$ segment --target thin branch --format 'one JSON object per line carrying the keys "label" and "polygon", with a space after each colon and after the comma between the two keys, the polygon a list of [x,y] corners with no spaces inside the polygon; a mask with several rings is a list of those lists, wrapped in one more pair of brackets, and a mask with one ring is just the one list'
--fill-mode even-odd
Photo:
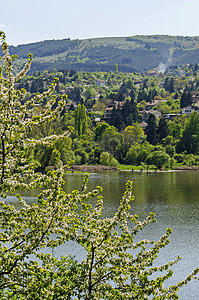
{"label": "thin branch", "polygon": [[94,268],[104,260],[109,254],[108,252],[104,257],[103,257],[97,262],[93,265],[93,269]]}
{"label": "thin branch", "polygon": [[92,284],[92,288],[102,280],[111,274],[113,271],[111,271],[109,272],[100,278],[94,283]]}
{"label": "thin branch", "polygon": [[105,235],[104,239],[102,239],[102,241],[94,248],[100,247],[102,244],[107,238],[108,234],[106,232]]}
{"label": "thin branch", "polygon": [[89,286],[88,290],[89,289],[88,293],[88,297],[91,298],[92,288],[92,272],[94,260],[95,249],[93,245],[93,243],[91,243],[92,247],[92,250],[91,255],[92,253],[91,260],[89,274]]}
{"label": "thin branch", "polygon": [[10,269],[8,271],[4,271],[0,272],[0,276],[6,275],[10,274],[15,267],[16,267],[17,263],[20,259],[21,258],[17,258]]}
{"label": "thin branch", "polygon": [[4,136],[5,138],[4,132],[1,138],[2,142],[2,173],[0,181],[0,182],[2,186],[3,182],[5,175],[5,147]]}

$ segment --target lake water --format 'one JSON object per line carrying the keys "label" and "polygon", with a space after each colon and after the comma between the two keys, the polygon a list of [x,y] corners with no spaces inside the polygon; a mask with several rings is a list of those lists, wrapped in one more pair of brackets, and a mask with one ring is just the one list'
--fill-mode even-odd
{"label": "lake water", "polygon": [[[155,212],[158,223],[149,225],[140,235],[140,239],[145,238],[157,239],[165,233],[166,228],[171,227],[173,232],[170,238],[171,242],[167,247],[162,250],[156,264],[162,264],[175,259],[179,254],[182,259],[174,268],[174,274],[170,282],[171,284],[184,279],[194,268],[199,267],[199,172],[195,171],[183,172],[152,173],[150,176],[145,173],[137,172],[122,171],[120,172],[110,172],[90,174],[90,178],[88,190],[93,188],[97,185],[103,186],[104,206],[104,215],[111,216],[119,206],[119,202],[125,189],[125,184],[127,180],[133,180],[133,193],[136,199],[132,203],[132,208],[135,213],[139,215],[141,219],[145,218],[150,212]],[[199,282],[194,280],[186,286],[182,288],[179,294],[181,299],[195,300],[199,298],[198,294],[199,290]],[[76,188],[81,186],[83,176],[80,174],[66,175],[66,180],[65,189],[69,192],[72,188]],[[69,244],[67,250],[78,256],[82,254],[74,244]]]}
{"label": "lake water", "polygon": [[[103,186],[104,206],[104,216],[112,216],[119,206],[119,202],[125,189],[125,183],[129,180],[133,180],[133,193],[136,199],[132,203],[132,210],[143,219],[152,211],[156,214],[157,223],[149,225],[139,236],[140,239],[157,239],[165,233],[166,228],[171,227],[173,232],[170,238],[171,243],[161,251],[156,263],[157,265],[162,264],[175,259],[179,254],[182,259],[174,268],[174,274],[168,283],[172,284],[184,279],[194,268],[199,267],[199,171],[173,172],[159,172],[148,175],[146,173],[125,171],[93,173],[89,175],[89,180],[88,191],[98,185]],[[194,280],[186,286],[179,291],[180,299],[198,300],[199,282]],[[74,189],[82,187],[83,174],[75,173],[66,175],[65,180],[65,190],[69,192]],[[75,256],[80,260],[85,257],[85,252],[74,243],[68,243],[58,249],[57,255],[63,254],[67,252]],[[29,202],[33,201],[32,195],[26,195],[26,200]],[[14,203],[15,199],[9,199],[9,201]]]}

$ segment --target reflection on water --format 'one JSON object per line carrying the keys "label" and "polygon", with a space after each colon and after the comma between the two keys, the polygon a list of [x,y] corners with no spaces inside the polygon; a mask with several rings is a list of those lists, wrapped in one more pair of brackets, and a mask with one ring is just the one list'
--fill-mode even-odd
{"label": "reflection on water", "polygon": [[[157,239],[164,233],[167,227],[171,227],[173,231],[171,238],[171,242],[161,253],[156,264],[162,264],[174,259],[179,255],[183,258],[174,268],[174,275],[170,281],[170,284],[181,280],[196,267],[199,267],[199,237],[198,233],[199,227],[199,184],[199,172],[195,171],[184,172],[154,173],[147,175],[146,173],[125,171],[117,172],[109,172],[93,173],[89,175],[88,191],[98,186],[103,186],[104,208],[104,216],[112,216],[119,206],[119,202],[125,189],[125,183],[129,180],[133,180],[133,191],[135,198],[132,204],[132,211],[139,215],[140,219],[144,219],[151,211],[155,213],[158,221],[156,224],[151,224],[143,231],[139,234],[138,238]],[[74,189],[82,188],[83,174],[77,173],[65,175],[65,183],[64,188],[66,192],[70,192]],[[57,256],[67,253],[74,255],[80,260],[84,258],[85,254],[76,243],[70,242],[59,248],[56,254]],[[182,288],[179,294],[181,299],[186,299],[193,300],[198,299],[199,283],[194,281],[187,286]],[[29,203],[35,202],[36,191],[33,191],[31,195],[26,193],[24,196],[25,200]],[[18,201],[13,197],[8,197],[6,201],[16,206]]]}

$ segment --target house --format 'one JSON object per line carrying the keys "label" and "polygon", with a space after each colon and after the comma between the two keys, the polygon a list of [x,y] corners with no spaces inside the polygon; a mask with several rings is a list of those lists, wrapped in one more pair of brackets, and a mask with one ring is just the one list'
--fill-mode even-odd
{"label": "house", "polygon": [[147,124],[147,123],[142,121],[139,125],[144,131],[145,132],[146,132]]}
{"label": "house", "polygon": [[172,114],[167,114],[163,115],[164,118],[168,120],[172,120],[176,117],[181,116],[181,114],[174,113]]}
{"label": "house", "polygon": [[198,93],[196,94],[192,94],[193,103],[197,104],[199,101],[199,94]]}
{"label": "house", "polygon": [[156,100],[152,100],[152,102],[151,103],[147,103],[146,108],[145,106],[145,110],[149,111],[149,110],[153,109],[153,107],[162,102],[166,102],[168,100],[162,100],[158,99]]}
{"label": "house", "polygon": [[74,90],[74,87],[66,87],[65,92],[67,92],[65,93],[70,92]]}
{"label": "house", "polygon": [[154,114],[157,119],[162,117],[162,113],[160,111],[156,110],[152,110],[148,111],[144,110],[145,111],[140,112],[142,116],[142,122],[147,122],[148,119],[150,114]]}
{"label": "house", "polygon": [[189,116],[191,116],[189,115],[195,111],[195,110],[192,106],[188,106],[183,108],[182,109],[182,115],[185,114],[187,114]]}
{"label": "house", "polygon": [[135,82],[134,80],[134,85],[137,85],[142,83],[142,81],[140,81],[136,80]]}
{"label": "house", "polygon": [[96,82],[97,86],[102,87],[100,86],[105,86],[106,82],[102,80],[97,80]]}
{"label": "house", "polygon": [[72,102],[68,102],[65,106],[67,111],[71,109],[72,107],[72,109],[76,109],[77,108],[77,104],[75,104],[75,103],[71,101]]}
{"label": "house", "polygon": [[185,72],[184,70],[179,70],[178,75],[178,76],[183,77],[184,77],[186,73]]}
{"label": "house", "polygon": [[146,75],[151,76],[158,76],[158,71],[156,70],[152,70],[147,72],[146,71]]}
{"label": "house", "polygon": [[146,105],[145,108],[146,111],[151,111],[149,110],[153,109],[153,107],[157,104],[153,103],[150,103]]}
{"label": "house", "polygon": [[61,94],[65,94],[67,92],[65,91],[67,90],[63,89],[58,92]]}
{"label": "house", "polygon": [[95,118],[95,122],[100,122],[101,120],[101,118],[96,116]]}
{"label": "house", "polygon": [[123,107],[124,103],[125,102],[116,101],[113,102],[115,103],[109,106],[109,107],[104,110],[104,119],[109,119],[113,110],[114,107],[116,109],[119,108],[121,109]]}
{"label": "house", "polygon": [[109,119],[111,116],[112,110],[113,112],[113,107],[109,107],[105,109],[104,112],[104,119]]}

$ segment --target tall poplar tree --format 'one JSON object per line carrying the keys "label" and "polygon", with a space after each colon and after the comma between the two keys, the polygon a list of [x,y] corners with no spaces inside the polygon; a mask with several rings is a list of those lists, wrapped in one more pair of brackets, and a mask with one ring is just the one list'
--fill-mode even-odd
{"label": "tall poplar tree", "polygon": [[156,118],[154,114],[150,114],[148,119],[147,122],[146,133],[147,137],[147,141],[153,145],[155,145],[157,141],[157,135],[156,137],[157,132],[157,129]]}
{"label": "tall poplar tree", "polygon": [[159,123],[157,129],[157,141],[159,142],[167,136],[168,136],[169,133],[168,122],[163,116],[159,121]]}
{"label": "tall poplar tree", "polygon": [[88,132],[87,115],[85,107],[83,104],[78,104],[77,109],[75,111],[75,128],[76,132],[80,138],[82,135],[86,135],[87,137]]}

